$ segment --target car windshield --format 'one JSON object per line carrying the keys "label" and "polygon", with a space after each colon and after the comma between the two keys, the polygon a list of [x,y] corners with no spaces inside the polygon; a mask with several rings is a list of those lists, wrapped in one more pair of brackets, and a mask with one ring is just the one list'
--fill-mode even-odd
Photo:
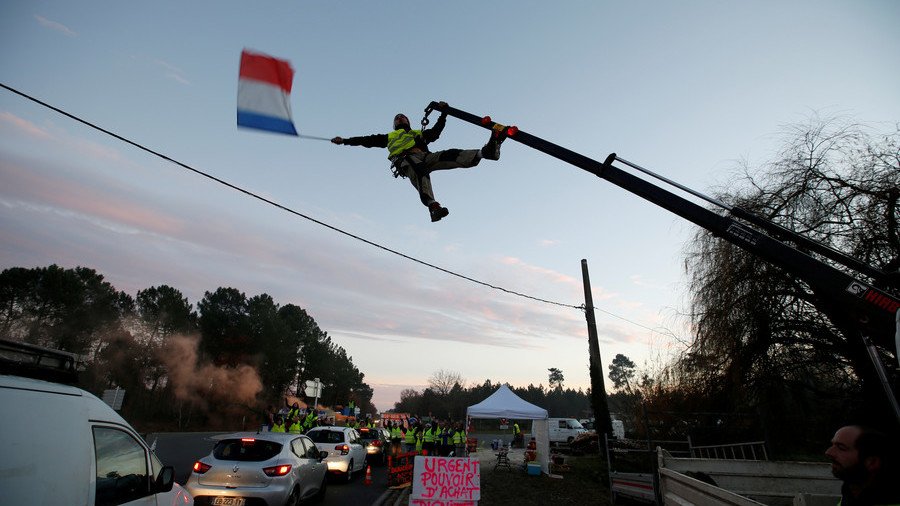
{"label": "car windshield", "polygon": [[242,461],[264,461],[270,459],[278,454],[281,450],[282,444],[271,441],[259,440],[251,438],[243,439],[225,439],[218,442],[215,446],[213,452],[213,456],[217,459],[221,460]]}
{"label": "car windshield", "polygon": [[328,430],[320,430],[318,431],[311,431],[306,435],[316,443],[339,443],[344,442],[344,432]]}

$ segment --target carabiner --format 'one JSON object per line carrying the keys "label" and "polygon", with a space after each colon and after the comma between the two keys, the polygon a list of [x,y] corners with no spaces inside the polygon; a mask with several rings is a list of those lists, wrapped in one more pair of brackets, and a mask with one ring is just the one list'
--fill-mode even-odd
{"label": "carabiner", "polygon": [[433,110],[433,109],[430,105],[424,109],[425,114],[421,121],[421,125],[423,129],[424,130],[430,122],[428,118],[428,117]]}

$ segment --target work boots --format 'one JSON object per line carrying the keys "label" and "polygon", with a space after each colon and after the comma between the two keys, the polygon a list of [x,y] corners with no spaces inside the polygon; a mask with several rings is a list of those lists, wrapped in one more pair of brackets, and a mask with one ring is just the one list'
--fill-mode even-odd
{"label": "work boots", "polygon": [[481,150],[481,154],[483,158],[491,160],[499,160],[500,154],[500,145],[506,137],[506,128],[498,131],[496,130],[493,131],[489,140]]}
{"label": "work boots", "polygon": [[445,217],[449,214],[449,210],[447,208],[443,207],[437,202],[433,202],[428,206],[430,213],[432,223],[439,221],[444,217]]}

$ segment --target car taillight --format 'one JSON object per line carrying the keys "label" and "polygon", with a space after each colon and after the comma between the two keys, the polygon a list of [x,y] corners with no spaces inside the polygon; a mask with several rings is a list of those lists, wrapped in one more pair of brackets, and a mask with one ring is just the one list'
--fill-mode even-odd
{"label": "car taillight", "polygon": [[291,469],[291,465],[278,465],[280,466],[275,466],[263,468],[263,472],[268,476],[273,477],[279,476],[283,476],[289,473]]}
{"label": "car taillight", "polygon": [[374,446],[378,447],[382,446],[382,441],[380,440],[374,440],[371,444]]}
{"label": "car taillight", "polygon": [[211,467],[211,466],[200,461],[196,461],[192,468],[195,473],[199,474],[203,474],[208,471]]}
{"label": "car taillight", "polygon": [[345,444],[340,444],[342,445],[336,445],[333,449],[340,451],[342,456],[343,455],[347,455],[349,452],[349,445]]}

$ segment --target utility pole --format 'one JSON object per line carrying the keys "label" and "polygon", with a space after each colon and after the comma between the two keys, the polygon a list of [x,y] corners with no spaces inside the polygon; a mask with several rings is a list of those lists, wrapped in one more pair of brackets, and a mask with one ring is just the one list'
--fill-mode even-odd
{"label": "utility pole", "polygon": [[593,305],[591,288],[586,258],[581,260],[585,298],[585,303],[584,307],[588,330],[589,348],[589,366],[591,386],[591,402],[595,417],[595,423],[598,428],[598,433],[602,432],[610,436],[612,435],[612,428],[607,396],[605,389],[605,381],[603,375],[601,358]]}

